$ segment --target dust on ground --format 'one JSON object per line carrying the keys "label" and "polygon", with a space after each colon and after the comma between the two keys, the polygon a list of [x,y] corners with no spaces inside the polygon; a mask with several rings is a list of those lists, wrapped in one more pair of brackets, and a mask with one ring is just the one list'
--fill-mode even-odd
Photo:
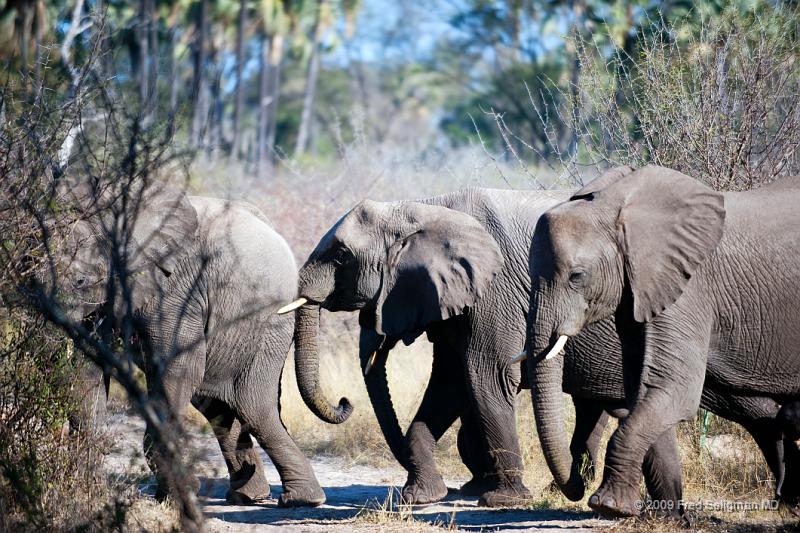
{"label": "dust on ground", "polygon": [[[549,531],[561,529],[577,532],[596,531],[611,526],[614,522],[597,518],[590,513],[552,509],[531,510],[509,509],[490,509],[477,506],[477,498],[464,498],[453,492],[441,502],[398,510],[390,503],[397,500],[397,491],[405,480],[405,471],[399,467],[382,469],[349,463],[339,458],[318,456],[311,459],[315,473],[327,496],[327,502],[318,508],[279,509],[275,499],[281,492],[278,474],[266,455],[261,451],[268,479],[273,486],[272,499],[246,506],[230,505],[224,501],[228,483],[226,466],[213,436],[191,428],[195,471],[202,483],[199,495],[207,521],[206,526],[209,531],[291,531],[316,533],[322,531],[440,531],[444,529],[475,531],[489,531],[508,528],[517,531]],[[144,424],[137,416],[116,413],[109,419],[109,433],[117,443],[106,462],[110,474],[138,479],[140,490],[148,495],[153,493],[152,479],[142,456],[141,447]],[[460,479],[446,479],[448,487],[457,488],[466,480]]]}

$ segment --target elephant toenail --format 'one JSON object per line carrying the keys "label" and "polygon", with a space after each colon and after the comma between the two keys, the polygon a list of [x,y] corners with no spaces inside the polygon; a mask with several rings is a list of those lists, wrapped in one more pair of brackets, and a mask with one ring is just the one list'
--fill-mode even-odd
{"label": "elephant toenail", "polygon": [[588,504],[591,506],[595,506],[599,505],[599,497],[596,495],[592,495],[589,500]]}

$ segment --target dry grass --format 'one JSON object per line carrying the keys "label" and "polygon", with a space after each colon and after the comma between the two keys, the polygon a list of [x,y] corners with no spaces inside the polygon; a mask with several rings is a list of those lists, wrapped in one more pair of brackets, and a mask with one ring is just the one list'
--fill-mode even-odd
{"label": "dry grass", "polygon": [[382,531],[421,531],[433,529],[456,530],[456,514],[452,514],[447,522],[441,521],[428,522],[415,518],[412,507],[401,503],[399,490],[390,488],[385,499],[367,502],[353,521],[356,526],[363,525]]}

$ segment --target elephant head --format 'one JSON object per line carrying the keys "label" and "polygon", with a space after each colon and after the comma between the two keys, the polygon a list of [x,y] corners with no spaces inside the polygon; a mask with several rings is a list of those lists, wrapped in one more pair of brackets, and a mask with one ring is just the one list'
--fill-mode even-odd
{"label": "elephant head", "polygon": [[581,499],[584,486],[573,469],[563,417],[561,388],[564,358],[559,356],[566,340],[580,332],[585,325],[612,316],[620,323],[641,324],[650,320],[677,300],[691,277],[715,248],[721,238],[725,214],[722,195],[681,173],[656,166],[649,166],[636,171],[628,167],[613,168],[577,192],[568,201],[549,210],[538,221],[531,244],[529,262],[532,286],[528,319],[528,368],[538,432],[545,457],[557,483],[568,497]]}
{"label": "elephant head", "polygon": [[[496,242],[475,219],[461,212],[443,207],[415,202],[382,203],[365,200],[340,219],[323,237],[299,273],[299,302],[307,304],[299,309],[296,324],[296,360],[298,385],[304,401],[319,418],[332,423],[344,422],[353,409],[345,397],[335,407],[325,399],[319,388],[319,358],[316,342],[319,326],[320,307],[333,311],[360,311],[361,336],[360,353],[368,388],[379,422],[396,457],[403,463],[402,438],[386,387],[385,359],[390,348],[400,340],[409,344],[424,331],[428,324],[461,314],[478,300],[487,289],[502,266],[503,260]],[[376,369],[367,374],[374,362]]]}
{"label": "elephant head", "polygon": [[69,295],[65,308],[72,319],[79,320],[107,305],[106,309],[111,310],[118,322],[125,315],[142,309],[157,296],[163,295],[168,280],[176,270],[184,252],[196,235],[198,228],[197,214],[186,194],[160,189],[142,192],[138,201],[125,202],[127,209],[117,208],[121,202],[117,199],[93,216],[82,219],[73,224],[67,241],[65,259],[67,267],[59,288]]}

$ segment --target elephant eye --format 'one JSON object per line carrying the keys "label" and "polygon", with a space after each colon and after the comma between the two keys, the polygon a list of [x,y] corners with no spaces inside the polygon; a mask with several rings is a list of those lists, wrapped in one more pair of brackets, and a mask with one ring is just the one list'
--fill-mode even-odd
{"label": "elephant eye", "polygon": [[348,262],[352,257],[351,252],[346,248],[343,247],[338,249],[335,253],[333,260],[335,265],[340,266]]}
{"label": "elephant eye", "polygon": [[576,286],[580,286],[583,282],[586,276],[585,271],[581,270],[575,270],[570,273],[569,277],[569,281],[571,285]]}

